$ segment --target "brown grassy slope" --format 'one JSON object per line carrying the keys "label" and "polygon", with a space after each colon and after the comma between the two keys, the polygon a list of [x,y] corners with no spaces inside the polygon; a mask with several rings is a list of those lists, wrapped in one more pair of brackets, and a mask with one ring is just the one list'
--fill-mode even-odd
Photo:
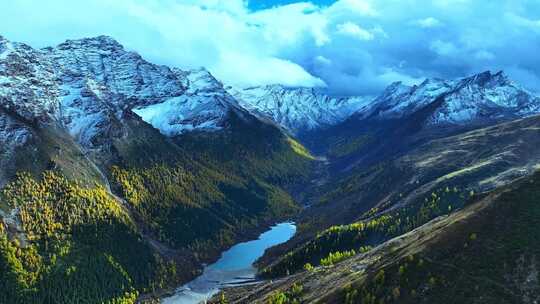
{"label": "brown grassy slope", "polygon": [[385,243],[365,254],[361,254],[330,267],[319,267],[310,272],[304,272],[282,279],[252,287],[225,291],[230,303],[266,303],[268,298],[277,292],[290,290],[294,282],[303,286],[302,303],[380,303],[381,299],[385,303],[534,303],[540,299],[538,260],[540,256],[540,172],[530,177],[523,178],[507,186],[498,188],[465,208],[448,216],[438,218],[415,230]]}

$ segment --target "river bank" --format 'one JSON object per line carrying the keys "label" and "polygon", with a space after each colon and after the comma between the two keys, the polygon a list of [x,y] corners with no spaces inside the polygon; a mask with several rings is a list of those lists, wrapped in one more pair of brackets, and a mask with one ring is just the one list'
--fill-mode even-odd
{"label": "river bank", "polygon": [[238,243],[222,253],[220,258],[214,263],[205,267],[201,275],[190,282],[176,289],[173,295],[166,294],[162,302],[168,304],[193,304],[203,302],[218,292],[221,288],[233,285],[239,285],[252,283],[255,279],[257,271],[253,264],[259,257],[263,255],[265,250],[271,247],[287,241],[295,234],[296,230],[294,223],[286,222],[271,226],[270,229],[259,235],[258,239],[246,242]]}

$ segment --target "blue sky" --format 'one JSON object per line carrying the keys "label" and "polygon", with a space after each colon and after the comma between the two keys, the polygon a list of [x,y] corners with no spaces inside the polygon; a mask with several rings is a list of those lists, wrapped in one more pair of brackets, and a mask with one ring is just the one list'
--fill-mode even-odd
{"label": "blue sky", "polygon": [[375,95],[395,80],[414,85],[427,77],[452,78],[463,77],[487,70],[503,70],[513,79],[531,90],[540,91],[540,2],[535,0],[346,0],[305,2],[245,0],[92,0],[83,1],[61,0],[36,1],[32,0],[10,0],[3,3],[0,12],[0,34],[11,40],[24,42],[36,47],[55,45],[65,40],[100,35],[111,35],[127,48],[138,52],[149,61],[184,68],[205,67],[226,84],[248,86],[279,83],[291,86],[312,86],[325,87],[332,93],[338,95]]}

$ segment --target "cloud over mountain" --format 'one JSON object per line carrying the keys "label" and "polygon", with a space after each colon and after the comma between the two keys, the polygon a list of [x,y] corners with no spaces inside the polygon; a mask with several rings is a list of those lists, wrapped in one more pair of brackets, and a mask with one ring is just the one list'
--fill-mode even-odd
{"label": "cloud over mountain", "polygon": [[1,34],[13,40],[24,41],[38,47],[61,42],[66,38],[75,38],[105,34],[113,36],[128,47],[141,53],[150,60],[186,68],[205,66],[220,79],[229,84],[243,86],[279,83],[291,86],[327,86],[330,92],[337,94],[375,94],[391,82],[415,83],[426,77],[456,78],[484,70],[504,69],[513,78],[534,90],[540,90],[540,64],[535,53],[540,47],[540,5],[534,0],[502,1],[442,0],[428,2],[420,0],[393,1],[389,0],[340,0],[328,6],[320,6],[307,2],[302,2],[255,11],[249,10],[247,2],[240,0],[212,0],[112,1],[96,0],[81,2],[58,0],[43,2],[16,0],[4,4],[0,16]]}

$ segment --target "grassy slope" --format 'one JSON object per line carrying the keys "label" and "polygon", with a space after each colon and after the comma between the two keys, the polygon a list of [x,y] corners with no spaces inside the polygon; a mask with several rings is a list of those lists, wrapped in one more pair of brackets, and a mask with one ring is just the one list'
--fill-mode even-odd
{"label": "grassy slope", "polygon": [[[268,277],[277,277],[296,272],[305,268],[307,264],[314,266],[325,264],[324,260],[335,255],[340,255],[351,251],[358,252],[364,252],[385,241],[414,229],[441,215],[448,214],[462,207],[471,194],[456,187],[447,187],[434,191],[420,202],[379,215],[372,216],[368,219],[351,224],[334,226],[320,233],[313,239],[291,251],[263,270],[262,275]],[[372,209],[368,214],[377,214],[378,209]]]}
{"label": "grassy slope", "polygon": [[[350,303],[365,303],[367,298],[384,299],[385,303],[532,303],[540,299],[540,279],[538,269],[538,260],[540,256],[540,243],[537,239],[540,235],[540,173],[497,191],[470,208],[475,211],[466,210],[451,217],[440,225],[440,232],[429,226],[417,233],[427,232],[433,235],[424,239],[423,248],[416,253],[415,242],[411,242],[404,251],[410,250],[409,256],[403,258],[403,252],[396,254],[392,262],[377,269],[372,270],[366,281],[353,284],[345,293],[344,298],[348,292]],[[377,282],[375,277],[384,271],[385,276]],[[351,297],[355,292],[357,296]]]}
{"label": "grassy slope", "polygon": [[[294,262],[295,266],[290,272],[301,268],[301,263],[316,262],[331,250],[352,249],[358,250],[360,246],[373,245],[395,235],[390,234],[383,237],[372,238],[355,247],[348,245],[343,247],[339,242],[325,250],[317,250],[318,254],[311,256],[301,252],[306,248],[317,244],[311,241],[316,238],[317,234],[334,225],[341,225],[365,220],[389,213],[396,220],[403,220],[403,216],[417,216],[411,210],[419,210],[426,198],[430,199],[431,193],[447,188],[457,188],[466,197],[470,191],[478,192],[488,190],[508,183],[517,177],[529,174],[540,166],[540,138],[537,133],[540,126],[540,115],[528,118],[514,121],[430,141],[417,147],[399,158],[386,160],[369,166],[358,166],[345,173],[337,176],[319,189],[318,200],[312,201],[312,206],[303,212],[298,223],[298,233],[292,241],[268,251],[261,261],[261,266],[266,266],[289,253],[289,258],[285,260],[278,273],[283,276],[284,270],[290,268],[291,254],[304,257]],[[453,200],[453,207],[459,207],[464,200]],[[401,212],[401,216],[392,215],[396,211]],[[402,206],[410,210],[405,212],[401,211]],[[436,211],[433,215],[442,214]]]}
{"label": "grassy slope", "polygon": [[411,232],[386,242],[370,251],[327,267],[320,267],[257,286],[225,291],[230,303],[264,303],[277,294],[290,292],[295,284],[303,287],[299,303],[500,303],[533,303],[540,299],[540,280],[537,261],[540,257],[540,207],[540,172],[530,177],[526,177],[507,186],[501,187],[473,201],[465,208],[448,216],[436,219]]}
{"label": "grassy slope", "polygon": [[[327,185],[320,201],[304,213],[299,224],[299,233],[289,245],[274,249],[260,265],[272,267],[266,269],[265,275],[280,276],[303,269],[305,263],[316,265],[331,253],[353,249],[358,252],[363,246],[376,245],[392,237],[411,230],[436,216],[454,211],[466,202],[471,192],[487,190],[507,184],[516,178],[534,171],[540,162],[538,129],[540,125],[540,116],[529,118],[501,124],[431,141],[418,147],[407,154],[393,161],[387,161],[365,168],[360,167]],[[460,192],[457,197],[445,197],[446,187],[453,191],[454,187]],[[321,231],[333,224],[354,222],[359,220],[358,224],[338,226],[321,233]],[[438,195],[436,202],[432,204],[432,192]],[[365,229],[366,225],[371,223],[373,228]]]}
{"label": "grassy slope", "polygon": [[540,116],[528,118],[430,141],[417,147],[401,157],[384,161],[368,166],[358,166],[332,180],[320,189],[319,200],[314,202],[312,207],[305,211],[300,222],[300,234],[303,230],[306,235],[311,235],[331,226],[346,223],[351,223],[373,215],[369,212],[374,208],[380,212],[399,206],[414,204],[420,202],[433,191],[447,187],[471,190],[476,192],[488,190],[506,184],[516,178],[532,172],[540,163],[540,138],[537,133],[540,126]]}

